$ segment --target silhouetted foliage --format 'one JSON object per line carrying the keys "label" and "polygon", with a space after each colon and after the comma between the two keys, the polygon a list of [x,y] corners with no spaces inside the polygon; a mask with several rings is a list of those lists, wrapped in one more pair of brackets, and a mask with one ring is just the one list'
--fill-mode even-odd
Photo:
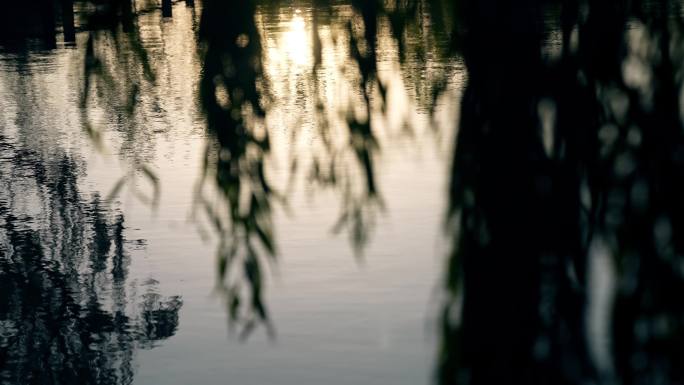
{"label": "silhouetted foliage", "polygon": [[[681,220],[683,179],[681,165],[682,127],[680,103],[682,56],[681,3],[665,1],[565,1],[558,5],[541,2],[465,1],[461,5],[463,29],[458,36],[468,70],[452,174],[450,220],[456,238],[445,278],[450,298],[444,312],[440,383],[527,383],[572,384],[596,382],[636,384],[681,383],[684,348],[682,342],[683,302],[678,294],[683,285],[678,235]],[[613,257],[616,288],[608,317],[612,323],[604,335],[588,333],[590,303],[598,294],[587,278],[592,274],[602,274],[602,279],[610,279],[611,271],[598,273],[591,268],[604,252]],[[596,347],[610,352],[608,362],[597,362]],[[608,246],[602,252],[596,245]]]}
{"label": "silhouetted foliage", "polygon": [[[261,98],[263,92],[260,37],[254,22],[255,7],[251,0],[234,4],[220,1],[205,1],[198,35],[203,45],[203,71],[200,86],[200,99],[206,115],[208,131],[213,137],[208,145],[204,163],[204,178],[212,178],[221,200],[215,206],[203,192],[201,180],[197,196],[197,203],[204,208],[220,238],[218,253],[218,267],[219,287],[226,293],[231,319],[243,323],[245,332],[252,329],[257,321],[269,321],[262,295],[262,264],[259,247],[272,257],[276,256],[271,219],[271,200],[278,195],[271,187],[265,176],[264,162],[270,146],[268,134],[263,124],[264,111]],[[240,314],[242,308],[252,309],[254,313]],[[229,275],[237,269],[240,273]]]}
{"label": "silhouetted foliage", "polygon": [[[381,155],[380,130],[374,122],[388,111],[387,88],[379,73],[381,36],[396,48],[403,77],[421,110],[432,114],[454,71],[446,63],[465,61],[467,75],[451,172],[447,230],[454,247],[447,261],[437,381],[444,384],[535,383],[564,384],[595,383],[684,383],[684,303],[677,294],[684,286],[681,227],[684,220],[684,153],[682,91],[684,60],[682,2],[673,0],[525,0],[518,2],[494,0],[314,1],[306,34],[311,39],[305,73],[294,82],[302,113],[312,115],[314,134],[322,139],[303,156],[294,147],[289,157],[290,181],[302,174],[317,187],[336,191],[342,207],[333,231],[347,231],[358,255],[371,238],[375,217],[384,207],[376,160]],[[275,205],[287,208],[289,186],[278,186],[268,172],[273,132],[288,130],[294,143],[308,128],[284,122],[269,126],[266,117],[284,96],[274,92],[275,75],[266,70],[268,33],[257,19],[264,11],[289,7],[278,1],[204,1],[198,33],[202,65],[198,99],[206,119],[207,145],[194,208],[209,220],[220,240],[217,253],[218,286],[226,296],[230,319],[239,324],[244,337],[261,322],[272,332],[264,295],[267,266],[278,255],[272,215]],[[175,333],[180,300],[159,301],[158,293],[147,293],[139,317],[104,310],[92,277],[104,274],[116,286],[127,277],[123,216],[114,216],[98,196],[85,200],[78,193],[74,160],[65,155],[51,166],[29,149],[16,150],[10,142],[0,141],[3,151],[11,152],[12,173],[28,173],[41,188],[40,201],[49,207],[51,228],[65,240],[46,239],[40,228],[30,227],[31,218],[0,198],[5,258],[1,261],[2,284],[18,297],[3,298],[2,309],[15,315],[0,320],[13,337],[19,321],[59,324],[71,319],[63,314],[84,314],[73,327],[94,334],[109,333],[124,341],[117,346],[129,357],[135,345],[148,346]],[[141,90],[153,89],[157,78],[135,16],[143,10],[128,0],[96,1],[90,14],[73,16],[73,2],[42,1],[33,4],[12,2],[0,18],[0,46],[20,52],[31,38],[40,40],[43,48],[54,48],[56,25],[61,24],[66,42],[78,31],[86,31],[84,82],[81,95],[82,124],[97,144],[105,132],[89,119],[94,110],[131,125],[119,128],[131,142],[139,142],[145,114],[140,108]],[[331,100],[326,93],[324,52],[342,46],[344,64],[336,75],[351,91],[348,100]],[[153,197],[137,194],[152,203],[158,198],[158,180],[143,158],[133,155],[129,174],[114,186],[113,196],[135,175],[144,175],[154,187]],[[0,360],[30,351],[2,334]],[[615,288],[604,294],[592,282],[598,279],[613,279]],[[65,338],[59,326],[34,338]],[[74,288],[72,274],[84,276],[90,288]],[[29,379],[38,368],[10,370]],[[164,16],[173,16],[171,2],[163,1]],[[596,330],[596,314],[607,326]],[[107,362],[107,357],[95,355],[87,359]],[[605,272],[596,266],[609,259]],[[29,316],[30,308],[46,309]],[[84,358],[75,353],[64,360]]]}
{"label": "silhouetted foliage", "polygon": [[[294,143],[299,136],[307,137],[305,130],[295,125],[267,125],[265,115],[286,96],[272,93],[272,82],[278,82],[265,72],[263,62],[267,57],[263,47],[264,32],[255,21],[256,15],[266,9],[286,9],[278,2],[245,1],[238,4],[209,0],[203,2],[199,33],[203,64],[199,98],[207,119],[207,130],[211,135],[204,161],[204,175],[196,194],[196,212],[204,214],[219,235],[218,268],[219,287],[226,296],[231,320],[240,323],[245,337],[260,320],[272,332],[263,298],[264,272],[277,251],[272,222],[273,204],[287,208],[289,186],[275,186],[265,168],[271,152],[272,131],[289,130]],[[311,16],[311,45],[302,47],[312,59],[297,85],[313,104],[311,114],[314,118],[313,127],[323,147],[311,147],[308,153],[301,154],[293,144],[290,159],[290,180],[295,180],[302,171],[316,186],[333,189],[339,193],[342,210],[333,227],[334,232],[347,231],[356,251],[360,254],[370,238],[375,216],[384,206],[377,184],[374,163],[381,149],[377,139],[378,128],[372,126],[371,117],[385,112],[386,87],[378,77],[377,53],[378,21],[388,21],[390,34],[405,54],[415,43],[404,43],[404,32],[421,17],[405,17],[417,11],[417,3],[412,1],[389,9],[379,2],[352,1],[335,7],[330,2],[317,2]],[[344,72],[336,75],[354,91],[349,101],[343,100],[346,111],[339,111],[327,100],[322,72],[335,71],[322,61],[322,50],[343,41],[346,54]],[[332,41],[322,38],[319,31],[325,27],[332,31]],[[446,73],[430,96],[436,98],[446,78]],[[337,117],[341,112],[344,118],[340,121]]]}

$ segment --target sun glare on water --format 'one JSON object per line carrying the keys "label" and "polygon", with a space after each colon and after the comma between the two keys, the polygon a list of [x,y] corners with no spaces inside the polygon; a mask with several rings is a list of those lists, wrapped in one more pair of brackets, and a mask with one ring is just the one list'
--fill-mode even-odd
{"label": "sun glare on water", "polygon": [[290,20],[283,22],[280,43],[277,48],[280,58],[296,66],[307,67],[313,64],[312,52],[311,31],[308,30],[307,25],[299,10],[298,9]]}

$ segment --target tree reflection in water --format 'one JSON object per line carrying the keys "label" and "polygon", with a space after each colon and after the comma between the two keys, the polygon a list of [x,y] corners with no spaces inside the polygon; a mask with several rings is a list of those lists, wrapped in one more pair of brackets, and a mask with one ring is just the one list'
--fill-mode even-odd
{"label": "tree reflection in water", "polygon": [[[684,383],[684,302],[677,295],[683,286],[681,229],[684,213],[683,203],[682,71],[684,60],[681,1],[598,0],[576,1],[431,0],[326,2],[314,0],[310,24],[296,37],[311,40],[300,58],[306,71],[295,88],[303,113],[315,116],[314,127],[321,140],[304,160],[293,145],[289,170],[339,194],[342,210],[336,228],[347,230],[357,250],[367,244],[375,215],[384,207],[375,162],[380,152],[378,119],[388,111],[387,85],[379,74],[381,37],[397,48],[403,76],[423,92],[418,104],[431,112],[452,73],[443,68],[433,79],[406,56],[463,58],[469,78],[463,97],[449,193],[448,230],[454,246],[446,267],[442,334],[437,377],[439,383]],[[245,335],[262,321],[271,329],[263,295],[264,269],[276,253],[272,215],[274,205],[287,206],[288,187],[275,183],[266,166],[274,150],[271,137],[280,129],[292,130],[293,143],[306,132],[290,121],[272,127],[267,115],[282,96],[274,88],[279,72],[267,70],[269,40],[259,13],[282,6],[278,1],[204,1],[202,5],[199,36],[203,66],[198,91],[209,134],[202,179],[196,194],[196,209],[208,218],[220,238],[217,269],[220,285],[227,296],[231,319],[239,323]],[[116,344],[128,357],[136,344],[143,346],[174,333],[180,301],[172,299],[159,305],[155,295],[148,296],[141,317],[127,316],[121,311],[104,312],[95,277],[103,274],[114,287],[126,279],[122,219],[103,209],[96,196],[80,209],[73,161],[65,157],[54,175],[29,152],[16,152],[6,169],[31,170],[49,208],[51,234],[66,234],[63,244],[32,228],[10,203],[1,200],[6,254],[15,259],[4,260],[2,284],[23,295],[9,296],[2,309],[18,309],[4,321],[3,348],[19,333],[29,333],[39,346],[65,346],[65,361],[89,344]],[[125,0],[112,7],[114,19],[121,18],[123,35],[112,34],[106,15],[97,23],[111,32],[94,34],[89,43],[84,102],[91,87],[119,102],[112,110],[133,113],[139,84],[155,81]],[[117,71],[128,72],[126,65],[146,67],[139,78],[124,84],[110,81],[97,42],[103,35],[115,42],[126,36],[132,56]],[[344,57],[344,69],[333,74],[352,91],[330,98],[324,74],[337,71],[325,58],[329,50]],[[91,341],[92,332],[73,342],[62,331],[73,327],[117,336]],[[89,351],[93,360],[104,360],[112,370],[131,371],[126,365]],[[451,41],[430,51],[414,38],[429,39]],[[37,333],[45,317],[55,317],[51,324],[71,323]],[[614,290],[597,289],[596,280],[614,280]],[[2,360],[19,351],[29,354],[27,346],[2,351]],[[117,306],[126,294],[115,290],[111,301]],[[17,327],[25,317],[34,328]],[[133,169],[143,168],[144,160],[134,160]],[[62,317],[68,311],[83,317]],[[52,365],[38,359],[36,365]]]}
{"label": "tree reflection in water", "polygon": [[0,137],[3,156],[0,162],[0,256],[0,349],[0,382],[10,384],[36,383],[45,384],[127,384],[132,381],[134,356],[136,348],[152,348],[155,342],[173,336],[178,326],[178,312],[182,303],[179,297],[161,298],[153,285],[147,285],[141,298],[134,298],[127,292],[126,283],[129,259],[123,216],[105,208],[97,194],[90,199],[82,196],[77,187],[80,165],[65,154],[52,160],[44,159],[38,151],[22,147],[14,141]]}
{"label": "tree reflection in water", "polygon": [[132,245],[126,238],[124,216],[96,194],[89,197],[79,189],[79,180],[85,173],[84,162],[57,143],[42,139],[38,131],[44,129],[29,113],[50,108],[50,103],[36,95],[30,69],[24,67],[31,50],[24,48],[19,40],[16,57],[5,64],[15,66],[18,80],[16,132],[5,126],[0,133],[0,291],[0,384],[129,384],[133,381],[135,353],[139,349],[149,349],[176,333],[182,301],[180,297],[162,297],[153,279],[140,285],[127,281]]}

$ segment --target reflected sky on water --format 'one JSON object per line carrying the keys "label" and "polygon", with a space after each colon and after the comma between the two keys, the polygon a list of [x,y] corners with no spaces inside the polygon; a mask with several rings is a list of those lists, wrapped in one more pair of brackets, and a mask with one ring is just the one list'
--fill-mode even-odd
{"label": "reflected sky on water", "polygon": [[[68,349],[71,360],[121,356],[110,366],[127,369],[91,383],[180,384],[196,383],[285,384],[317,383],[342,384],[427,383],[431,376],[436,345],[433,319],[439,272],[446,247],[441,232],[446,186],[445,179],[463,77],[462,62],[448,57],[445,36],[421,33],[432,29],[425,11],[411,27],[415,28],[401,55],[387,20],[378,23],[377,76],[387,93],[383,104],[377,89],[371,91],[370,109],[363,108],[359,69],[350,60],[349,34],[360,33],[346,23],[360,16],[345,1],[315,9],[307,2],[291,5],[259,4],[254,17],[263,49],[263,82],[266,111],[262,128],[269,131],[271,145],[265,162],[268,179],[288,199],[272,204],[278,262],[269,262],[265,298],[277,337],[271,341],[263,328],[256,328],[245,344],[229,332],[227,308],[216,290],[216,250],[219,240],[208,217],[196,209],[199,185],[208,200],[222,204],[211,179],[202,177],[204,156],[213,143],[198,96],[204,47],[197,43],[202,4],[191,9],[180,3],[174,5],[172,19],[163,19],[157,10],[140,14],[132,32],[100,30],[77,32],[75,46],[58,43],[55,50],[11,49],[0,54],[0,145],[13,148],[2,158],[0,200],[10,208],[0,214],[17,218],[43,250],[82,249],[83,257],[67,252],[51,257],[59,265],[79,270],[79,274],[51,278],[72,288],[58,300],[86,307],[80,293],[97,288],[88,296],[116,320],[116,308],[126,308],[127,320],[115,332],[108,326],[64,324],[63,335],[76,328],[128,342],[96,347],[89,354]],[[363,172],[349,143],[349,118],[371,122],[379,146],[373,157],[378,189],[377,204],[365,205]],[[27,358],[27,350],[17,350],[15,324],[36,325],[41,321],[29,314],[4,311],[0,358],[14,363]],[[360,202],[372,229],[360,248],[356,247],[353,225],[335,228],[347,205]],[[145,328],[145,319],[170,309],[176,327],[148,343],[135,328]],[[62,235],[60,215],[74,219],[69,210],[83,213],[76,226],[82,244]],[[71,175],[72,196],[50,191],[61,188],[60,175]],[[126,254],[126,275],[114,270],[117,251]],[[57,301],[47,283],[41,287],[44,307]],[[325,168],[339,183],[312,176],[313,170]],[[3,380],[24,373],[11,364],[2,372]],[[42,267],[33,274],[55,274],[65,267]],[[320,64],[316,63],[314,27],[320,37]],[[431,115],[432,98],[439,87],[446,87]],[[115,239],[109,249],[96,244],[101,237]],[[85,82],[84,67],[98,69]],[[111,205],[102,202],[115,191]]]}
{"label": "reflected sky on water", "polygon": [[131,383],[350,384],[421,383],[632,384],[675,383],[684,377],[681,365],[684,311],[681,300],[684,217],[684,174],[682,1],[669,0],[524,1],[519,4],[500,0],[314,1],[203,1],[193,5],[176,2],[163,18],[156,2],[38,0],[38,12],[21,2],[10,3],[0,17],[0,377],[3,383]]}

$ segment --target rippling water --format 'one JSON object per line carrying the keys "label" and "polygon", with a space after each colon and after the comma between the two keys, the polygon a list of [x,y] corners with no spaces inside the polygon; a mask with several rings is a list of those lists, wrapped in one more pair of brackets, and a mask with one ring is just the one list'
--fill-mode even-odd
{"label": "rippling water", "polygon": [[682,0],[511,1],[211,0],[181,2],[142,0],[37,0],[7,2],[0,13],[0,384],[129,384],[133,383],[346,384],[490,384],[650,384],[683,382],[684,306],[679,295],[684,287],[684,124],[684,9]]}
{"label": "rippling water", "polygon": [[[22,257],[29,271],[3,270],[1,289],[0,298],[0,380],[8,384],[35,377],[39,383],[73,383],[73,375],[100,384],[216,384],[230,382],[242,384],[416,384],[430,382],[436,351],[435,308],[438,280],[446,249],[442,234],[447,169],[464,71],[460,61],[446,56],[446,36],[421,33],[432,28],[430,19],[421,13],[402,59],[385,18],[378,24],[378,78],[386,89],[386,111],[373,96],[371,112],[360,109],[363,93],[355,84],[359,72],[349,62],[348,34],[356,32],[345,22],[358,16],[346,2],[336,3],[324,12],[304,2],[286,6],[269,4],[258,7],[255,18],[263,48],[264,77],[270,102],[264,121],[272,138],[265,169],[275,189],[286,193],[287,203],[273,205],[273,219],[278,252],[276,262],[269,265],[265,298],[276,334],[272,339],[258,327],[245,343],[229,329],[227,309],[216,289],[216,237],[207,218],[196,212],[197,186],[208,183],[202,178],[205,149],[212,144],[198,94],[202,73],[201,50],[197,36],[202,8],[174,4],[172,19],[162,19],[159,11],[145,12],[137,18],[138,41],[103,31],[77,32],[75,45],[58,43],[56,49],[8,49],[0,53],[0,225],[8,231],[0,237],[1,267]],[[380,148],[373,156],[380,203],[362,207],[370,240],[359,243],[352,226],[333,232],[346,202],[364,199],[356,190],[361,172],[348,148],[345,128],[350,114],[372,121]],[[316,163],[332,160],[349,187],[324,187],[307,176]],[[103,69],[96,81],[84,76],[90,44]],[[316,64],[312,29],[319,31],[322,62]],[[322,133],[318,104],[322,104],[329,137]],[[436,84],[446,87],[432,110]]]}

